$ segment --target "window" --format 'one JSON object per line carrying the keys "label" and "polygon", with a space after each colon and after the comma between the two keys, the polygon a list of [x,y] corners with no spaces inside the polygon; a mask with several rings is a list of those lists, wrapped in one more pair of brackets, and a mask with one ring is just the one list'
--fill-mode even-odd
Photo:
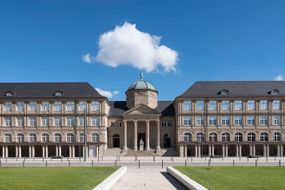
{"label": "window", "polygon": [[54,139],[55,143],[61,143],[62,139],[62,137],[60,133],[56,133],[54,136]]}
{"label": "window", "polygon": [[7,91],[5,94],[6,97],[10,97],[15,96],[15,93],[11,91]]}
{"label": "window", "polygon": [[192,102],[190,101],[183,101],[183,111],[188,111],[192,110]]}
{"label": "window", "polygon": [[24,108],[25,104],[22,102],[17,102],[17,108],[16,106],[17,111],[22,113],[23,111],[24,113]]}
{"label": "window", "polygon": [[228,111],[230,108],[230,102],[227,100],[223,100],[221,103],[221,110],[226,111]]}
{"label": "window", "polygon": [[44,143],[48,143],[49,141],[49,135],[47,133],[43,133],[42,136],[42,142]]}
{"label": "window", "polygon": [[67,126],[75,126],[75,117],[67,117]]}
{"label": "window", "polygon": [[242,123],[242,116],[234,116],[234,125],[237,126],[238,126],[242,125],[243,121]]}
{"label": "window", "polygon": [[75,107],[74,102],[72,101],[67,101],[66,104],[66,111],[74,111]]}
{"label": "window", "polygon": [[217,134],[212,132],[212,133],[209,134],[209,141],[212,142],[217,142]]}
{"label": "window", "polygon": [[30,112],[36,112],[37,104],[36,102],[29,102],[29,107],[28,107]]}
{"label": "window", "polygon": [[264,125],[262,126],[268,125],[268,116],[263,116],[265,115],[261,116],[260,117],[260,125]]}
{"label": "window", "polygon": [[47,117],[42,117],[41,121],[41,125],[44,126],[49,126],[49,118]]}
{"label": "window", "polygon": [[281,106],[280,100],[273,100],[272,105],[272,109],[275,110],[280,110]]}
{"label": "window", "polygon": [[85,118],[84,117],[80,117],[79,120],[79,126],[84,126],[85,120]]}
{"label": "window", "polygon": [[97,142],[95,143],[99,142],[99,134],[97,133],[93,133],[92,136],[92,142]]}
{"label": "window", "polygon": [[260,100],[259,106],[260,110],[267,110],[268,108],[268,101],[266,100]]}
{"label": "window", "polygon": [[[84,142],[84,133],[80,133],[80,142]],[[86,135],[86,137],[87,137],[87,136]],[[86,139],[87,141],[87,138]]]}
{"label": "window", "polygon": [[91,104],[91,111],[99,111],[100,109],[100,105],[99,101],[92,101]]}
{"label": "window", "polygon": [[54,104],[54,110],[55,112],[59,112],[62,111],[62,102],[58,101],[55,101]]}
{"label": "window", "polygon": [[34,117],[29,117],[29,126],[31,127],[35,127],[36,125],[36,118]]}
{"label": "window", "polygon": [[276,125],[274,126],[280,125],[280,116],[278,115],[273,115],[272,118],[272,125]]}
{"label": "window", "polygon": [[224,96],[229,95],[229,90],[224,89],[220,91],[219,90],[218,95],[220,95]]}
{"label": "window", "polygon": [[195,119],[196,117],[196,122],[195,120],[196,126],[200,126],[204,125],[204,116],[196,116]]}
{"label": "window", "polygon": [[79,110],[80,111],[84,111],[86,108],[86,101],[79,101],[78,111]]}
{"label": "window", "polygon": [[100,118],[98,117],[92,117],[91,120],[91,125],[94,126],[99,126],[100,124]]}
{"label": "window", "polygon": [[5,143],[11,143],[12,141],[12,135],[7,133],[6,135],[5,133]]}
{"label": "window", "polygon": [[19,143],[23,143],[24,141],[24,135],[22,133],[18,133],[17,136],[17,142]]}
{"label": "window", "polygon": [[29,135],[29,142],[31,143],[35,143],[37,139],[36,138],[36,134],[33,133]]}
{"label": "window", "polygon": [[22,117],[18,117],[17,120],[17,126],[22,127],[24,124],[24,118]]}
{"label": "window", "polygon": [[235,134],[235,141],[238,142],[242,142],[243,140],[243,134],[239,132]]}
{"label": "window", "polygon": [[235,100],[234,103],[234,110],[239,111],[237,110],[242,110],[243,105],[242,107],[242,101],[240,100]]}
{"label": "window", "polygon": [[10,127],[12,125],[12,121],[11,117],[5,117],[4,120],[4,124],[6,127]]}
{"label": "window", "polygon": [[67,142],[70,143],[71,143],[75,142],[75,138],[74,134],[70,133],[68,133],[67,136]]}
{"label": "window", "polygon": [[169,127],[173,126],[172,122],[173,123],[172,121],[162,121],[161,124],[162,127]]}
{"label": "window", "polygon": [[10,102],[5,102],[4,105],[4,112],[11,112],[12,110],[12,103]]}
{"label": "window", "polygon": [[192,141],[192,137],[191,133],[187,132],[184,134],[184,142],[191,142]]}
{"label": "window", "polygon": [[54,117],[54,126],[61,126],[62,124],[62,118],[60,117]]}
{"label": "window", "polygon": [[282,140],[282,136],[280,132],[275,132],[273,136],[273,140],[276,142],[280,142]]}
{"label": "window", "polygon": [[197,142],[204,142],[205,141],[204,134],[200,132],[200,134],[199,132],[196,136],[197,140]]}
{"label": "window", "polygon": [[255,116],[247,116],[247,125],[255,125]]}
{"label": "window", "polygon": [[225,132],[223,133],[222,134],[222,142],[229,142],[230,140],[230,134],[226,132]]}
{"label": "window", "polygon": [[213,125],[212,126],[217,124],[217,117],[215,116],[209,116],[209,125]]}
{"label": "window", "polygon": [[188,126],[192,125],[192,117],[190,116],[183,116],[183,122],[184,126]]}
{"label": "window", "polygon": [[253,100],[248,100],[247,103],[247,110],[255,110],[255,101]]}
{"label": "window", "polygon": [[256,137],[255,133],[251,132],[248,134],[248,141],[251,142],[255,141],[255,135]]}
{"label": "window", "polygon": [[262,132],[260,135],[260,141],[268,141],[268,134],[266,132]]}
{"label": "window", "polygon": [[201,111],[204,110],[204,101],[196,101],[196,109],[197,111]]}
{"label": "window", "polygon": [[224,126],[229,126],[230,122],[230,117],[228,116],[221,116],[221,125]]}
{"label": "window", "polygon": [[212,100],[213,101],[209,101],[209,108],[207,108],[211,111],[213,111],[217,110],[217,102]]}
{"label": "window", "polygon": [[43,103],[42,101],[41,107],[41,111],[46,112],[50,111],[49,110],[49,102],[45,101]]}
{"label": "window", "polygon": [[63,92],[61,91],[56,91],[54,94],[54,96],[59,97],[63,96]]}

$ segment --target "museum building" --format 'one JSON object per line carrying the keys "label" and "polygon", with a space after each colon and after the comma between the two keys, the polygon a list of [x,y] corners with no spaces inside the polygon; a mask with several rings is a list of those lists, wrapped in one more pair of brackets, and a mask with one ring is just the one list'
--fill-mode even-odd
{"label": "museum building", "polygon": [[144,79],[143,73],[141,73],[139,79],[130,85],[126,91],[126,101],[111,101],[101,95],[89,83],[0,83],[0,157],[22,157],[49,157],[57,156],[70,157],[81,157],[86,154],[89,158],[104,155],[120,155],[124,156],[135,155],[152,155],[192,157],[215,156],[219,157],[264,156],[284,156],[283,148],[285,114],[285,81],[206,81],[196,82],[188,89],[174,100],[164,101],[158,100],[158,91],[153,85]]}

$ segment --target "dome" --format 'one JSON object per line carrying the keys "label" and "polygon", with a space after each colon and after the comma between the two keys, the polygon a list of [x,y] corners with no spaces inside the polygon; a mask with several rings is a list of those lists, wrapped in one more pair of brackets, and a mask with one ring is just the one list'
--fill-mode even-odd
{"label": "dome", "polygon": [[142,71],[140,74],[140,80],[136,81],[132,84],[129,86],[128,91],[131,90],[150,90],[157,91],[153,85],[148,82],[144,80],[144,76]]}

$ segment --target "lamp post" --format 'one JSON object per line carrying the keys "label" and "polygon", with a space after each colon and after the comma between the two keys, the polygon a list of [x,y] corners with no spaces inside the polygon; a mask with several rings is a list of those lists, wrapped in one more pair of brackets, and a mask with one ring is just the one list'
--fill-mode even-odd
{"label": "lamp post", "polygon": [[86,160],[87,150],[86,152],[87,148],[86,149],[87,146],[87,137],[86,133],[87,123],[87,105],[85,105],[84,114],[84,163]]}

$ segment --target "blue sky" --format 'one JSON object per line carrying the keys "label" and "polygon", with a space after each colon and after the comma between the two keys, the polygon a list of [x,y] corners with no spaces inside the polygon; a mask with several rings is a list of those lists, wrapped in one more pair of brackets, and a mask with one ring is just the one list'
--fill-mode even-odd
{"label": "blue sky", "polygon": [[[175,63],[175,70],[165,71],[161,66],[151,72],[145,72],[145,78],[153,84],[159,92],[159,99],[163,100],[172,99],[179,95],[196,81],[201,80],[272,80],[279,75],[285,75],[284,65],[285,61],[285,1],[281,0],[199,0],[172,1],[122,0],[29,0],[10,1],[0,1],[0,64],[1,68],[0,81],[5,82],[87,81],[97,88],[112,92],[119,91],[111,99],[125,100],[125,91],[132,82],[138,79],[140,70],[131,65],[120,65],[114,68],[99,62],[96,56],[100,49],[98,44],[100,36],[109,31],[114,31],[115,26],[123,26],[125,22],[136,25],[136,30],[148,35],[161,37],[160,44],[179,54]],[[93,58],[92,63],[85,63],[82,59],[82,55],[90,54]]]}

